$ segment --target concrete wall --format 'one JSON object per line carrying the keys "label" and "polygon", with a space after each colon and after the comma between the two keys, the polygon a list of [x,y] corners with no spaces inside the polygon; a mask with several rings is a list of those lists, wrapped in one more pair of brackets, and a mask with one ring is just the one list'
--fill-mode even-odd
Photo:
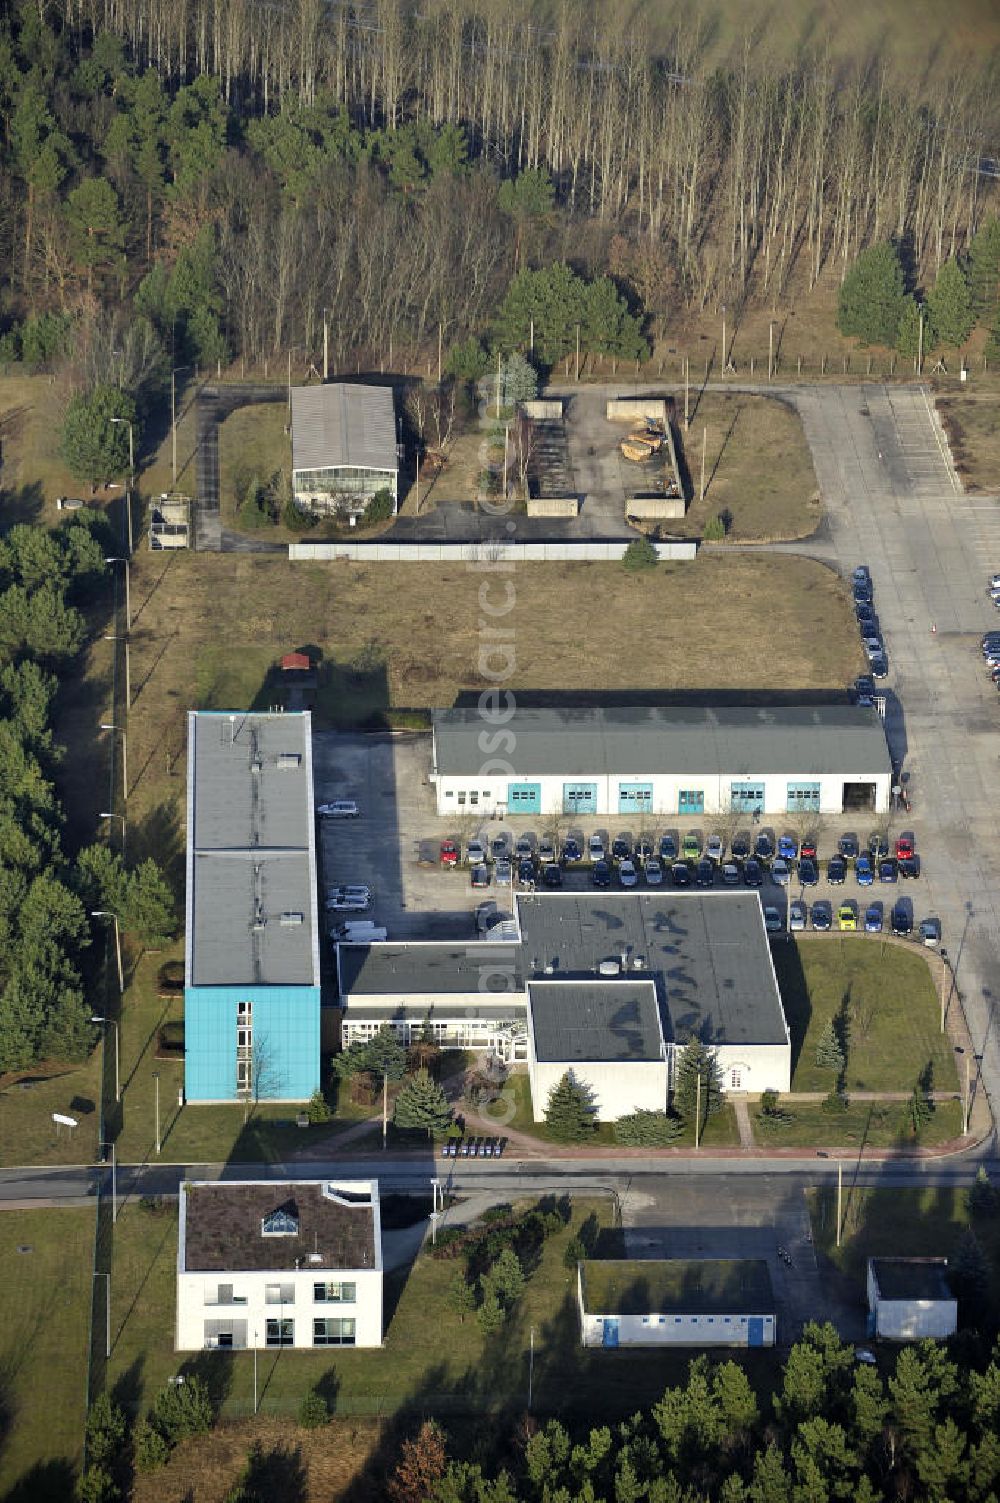
{"label": "concrete wall", "polygon": [[[667,1315],[620,1315],[612,1317],[618,1324],[618,1342],[620,1346],[748,1347],[748,1315],[671,1314]],[[604,1315],[584,1312],[581,1317],[582,1342],[587,1348],[604,1346]],[[773,1314],[759,1316],[763,1322],[763,1346],[775,1345],[775,1318]]]}
{"label": "concrete wall", "polygon": [[[179,1273],[177,1283],[177,1320],[175,1346],[178,1351],[200,1350],[206,1348],[206,1321],[221,1325],[230,1321],[241,1324],[243,1330],[234,1330],[233,1347],[266,1347],[267,1319],[293,1319],[294,1348],[311,1350],[314,1346],[314,1318],[352,1318],[356,1321],[355,1346],[376,1347],[382,1344],[382,1270],[335,1270],[313,1267],[296,1271]],[[313,1296],[315,1283],[352,1282],[356,1287],[356,1299],[351,1302],[317,1302]],[[290,1286],[292,1299],[273,1304],[267,1301],[267,1285]],[[219,1284],[232,1284],[235,1303],[221,1305],[216,1302]]]}
{"label": "concrete wall", "polygon": [[766,1090],[789,1091],[791,1078],[791,1051],[790,1040],[783,1044],[765,1045],[719,1045],[716,1051],[721,1074],[722,1087],[725,1092],[733,1090],[758,1094]]}
{"label": "concrete wall", "polygon": [[[583,773],[571,777],[533,776],[530,767],[518,768],[517,778],[496,775],[436,776],[437,813],[448,816],[476,812],[486,820],[498,807],[506,815],[508,802],[508,785],[512,782],[539,784],[539,812],[534,819],[544,827],[545,817],[564,812],[564,786],[595,785],[596,817],[627,819],[631,827],[644,823],[660,826],[679,817],[681,791],[703,794],[705,820],[730,812],[733,783],[764,788],[763,816],[777,819],[788,815],[788,784],[814,782],[820,784],[820,814],[842,815],[844,782],[867,782],[876,785],[876,806],[872,814],[889,810],[891,777],[890,770],[846,776],[839,774],[814,776],[806,769],[798,773],[758,775],[752,771],[719,776],[715,774],[647,775],[640,772],[612,776]],[[620,807],[619,784],[649,784],[652,790],[646,817]],[[484,753],[483,766],[495,766],[496,760]],[[468,801],[474,791],[478,796],[475,807]],[[863,820],[864,813],[852,817]]]}
{"label": "concrete wall", "polygon": [[869,1312],[874,1324],[874,1335],[892,1340],[944,1339],[954,1334],[957,1328],[957,1303],[954,1299],[926,1300],[888,1300],[880,1297],[871,1258],[868,1261],[867,1284]]}
{"label": "concrete wall", "polygon": [[[372,562],[427,562],[466,563],[471,566],[486,567],[508,563],[560,561],[620,561],[631,539],[617,541],[485,542],[456,543],[371,541],[299,542],[288,544],[289,561],[319,562],[340,560]],[[697,544],[694,540],[655,544],[659,560],[693,560],[697,554]]]}
{"label": "concrete wall", "polygon": [[670,497],[659,495],[635,496],[626,499],[625,514],[627,519],[676,519],[684,517],[686,510],[683,496]]}
{"label": "concrete wall", "polygon": [[598,1121],[614,1121],[639,1109],[665,1111],[667,1103],[667,1061],[568,1062],[538,1062],[535,1058],[529,1029],[528,1057],[534,1121],[543,1121],[550,1092],[570,1069],[575,1079],[593,1089]]}
{"label": "concrete wall", "polygon": [[576,517],[579,513],[579,498],[575,497],[532,497],[527,500],[526,509],[528,517]]}
{"label": "concrete wall", "polygon": [[662,424],[665,428],[667,421],[667,405],[665,399],[654,397],[632,397],[617,399],[608,399],[606,409],[607,421],[641,422],[647,419]]}
{"label": "concrete wall", "polygon": [[551,400],[537,399],[521,403],[521,409],[528,418],[539,420],[561,420],[563,416],[563,404],[561,400]]}

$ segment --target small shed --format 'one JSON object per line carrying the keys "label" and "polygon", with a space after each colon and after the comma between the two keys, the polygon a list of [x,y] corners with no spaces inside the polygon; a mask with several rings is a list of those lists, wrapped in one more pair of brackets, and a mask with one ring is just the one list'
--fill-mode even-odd
{"label": "small shed", "polygon": [[664,1260],[597,1260],[578,1263],[578,1297],[583,1345],[613,1349],[622,1346],[751,1347],[774,1346],[776,1330],[775,1305],[768,1267],[763,1259],[707,1260],[668,1259]]}
{"label": "small shed", "polygon": [[901,1258],[872,1258],[868,1260],[867,1275],[869,1314],[869,1334],[891,1340],[914,1340],[926,1338],[946,1338],[957,1330],[957,1302],[949,1284],[946,1258]]}

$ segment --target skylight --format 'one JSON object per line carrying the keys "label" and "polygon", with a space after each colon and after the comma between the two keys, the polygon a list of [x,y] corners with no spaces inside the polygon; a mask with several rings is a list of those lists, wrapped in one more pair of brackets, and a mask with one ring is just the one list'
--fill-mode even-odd
{"label": "skylight", "polygon": [[299,1232],[299,1221],[297,1215],[285,1207],[280,1207],[265,1216],[262,1220],[262,1236],[297,1236]]}

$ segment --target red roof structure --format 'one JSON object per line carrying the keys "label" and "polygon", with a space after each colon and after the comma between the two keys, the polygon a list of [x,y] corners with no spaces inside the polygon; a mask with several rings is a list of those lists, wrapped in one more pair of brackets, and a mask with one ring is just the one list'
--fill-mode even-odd
{"label": "red roof structure", "polygon": [[308,672],[313,667],[310,658],[305,653],[293,652],[284,656],[281,660],[281,671],[286,672]]}

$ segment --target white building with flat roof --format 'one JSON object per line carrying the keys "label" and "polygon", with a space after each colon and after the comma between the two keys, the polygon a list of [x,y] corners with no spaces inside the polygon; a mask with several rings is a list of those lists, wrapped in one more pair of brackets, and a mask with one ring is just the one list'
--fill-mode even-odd
{"label": "white building with flat roof", "polygon": [[249,1181],[183,1181],[180,1185],[175,1346],[177,1351],[380,1346],[383,1332],[383,1279],[378,1181],[295,1180]]}

